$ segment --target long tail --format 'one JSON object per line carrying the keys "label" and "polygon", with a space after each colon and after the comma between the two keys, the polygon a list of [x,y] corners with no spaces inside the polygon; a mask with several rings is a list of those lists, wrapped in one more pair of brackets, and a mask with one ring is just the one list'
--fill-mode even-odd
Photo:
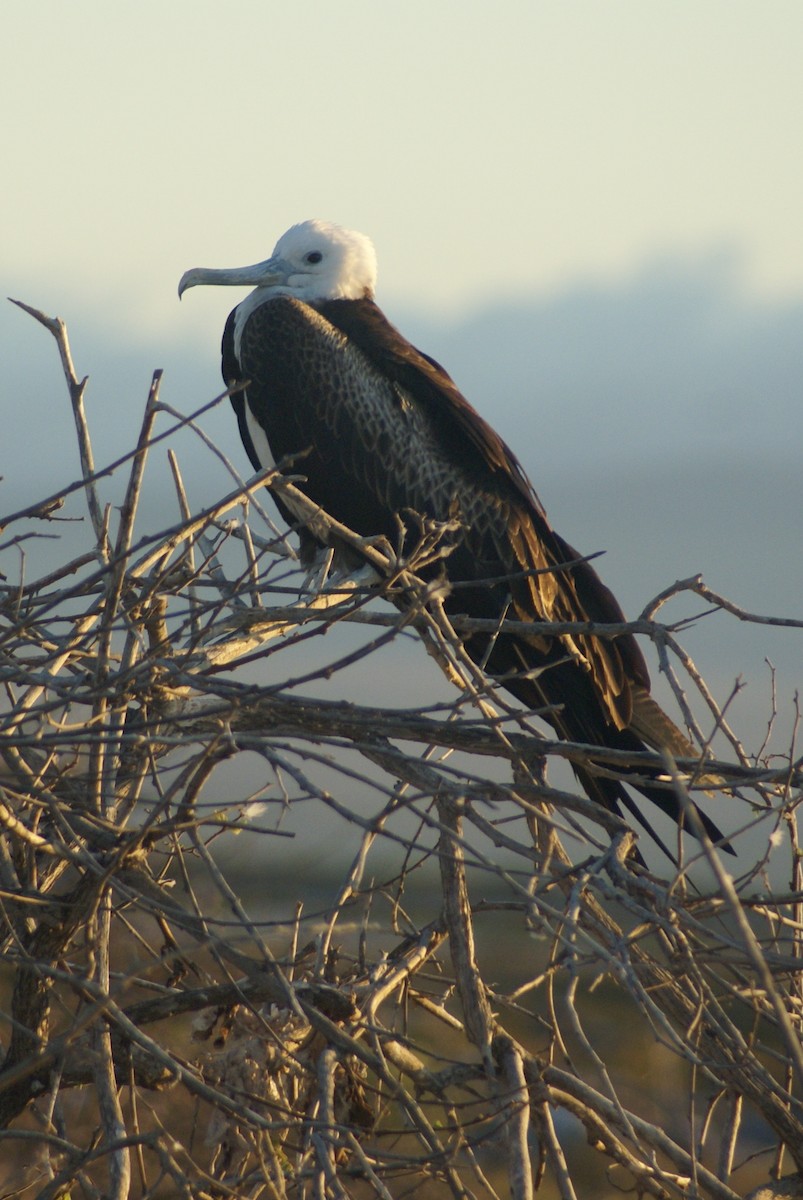
{"label": "long tail", "polygon": [[[554,712],[547,718],[561,739],[633,753],[666,749],[678,757],[695,757],[697,751],[643,686],[632,686],[633,712],[632,723],[626,728],[617,729],[604,712],[600,700],[586,671],[572,661],[562,660],[547,667],[534,678],[532,674],[518,677],[513,672],[504,679],[504,687],[532,708],[547,705],[554,707]],[[575,774],[589,798],[620,815],[625,811],[633,817],[673,862],[677,857],[668,849],[641,810],[623,781],[575,767]],[[660,769],[645,768],[638,773],[656,782],[632,782],[632,786],[679,826],[695,836],[680,801],[670,785],[662,786]],[[716,824],[694,803],[694,810],[710,839],[728,853],[735,853]],[[506,654],[494,654],[496,672]],[[707,776],[705,782],[717,787],[717,780]]]}
{"label": "long tail", "polygon": [[[623,810],[630,814],[672,861],[676,861],[676,856],[665,844],[622,781],[593,774],[580,768],[575,768],[575,773],[588,797],[619,813]],[[681,828],[696,836],[672,787],[633,781],[632,786]],[[692,802],[692,806],[708,837],[724,851],[731,854],[736,853],[716,824],[696,803]],[[630,752],[642,751],[649,748],[629,731],[609,731],[611,735],[606,740],[606,746]],[[613,741],[620,743],[614,747]]]}

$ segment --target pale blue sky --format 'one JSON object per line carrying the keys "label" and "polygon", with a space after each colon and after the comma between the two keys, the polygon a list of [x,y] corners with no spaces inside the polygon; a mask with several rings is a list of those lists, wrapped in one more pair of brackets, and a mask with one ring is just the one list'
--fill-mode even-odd
{"label": "pale blue sky", "polygon": [[36,302],[68,311],[98,306],[107,319],[134,320],[141,330],[219,321],[220,300],[212,294],[177,308],[175,282],[189,265],[234,265],[264,257],[288,225],[314,214],[369,232],[380,252],[380,299],[443,313],[470,311],[487,296],[550,291],[578,278],[619,279],[655,255],[692,256],[731,246],[743,254],[745,288],[771,297],[803,292],[801,125],[803,118],[803,4],[794,0],[510,0],[494,5],[473,0],[342,0],[338,3],[195,0],[72,0],[5,0],[0,18],[3,42],[0,221],[3,274]]}

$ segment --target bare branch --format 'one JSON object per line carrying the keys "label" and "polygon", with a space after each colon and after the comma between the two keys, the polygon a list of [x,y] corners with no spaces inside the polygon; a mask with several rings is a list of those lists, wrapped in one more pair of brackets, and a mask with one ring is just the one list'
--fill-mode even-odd
{"label": "bare branch", "polygon": [[[76,421],[82,479],[8,518],[18,524],[0,548],[0,923],[5,1001],[0,1072],[0,1182],[8,1195],[31,1187],[28,1165],[35,1154],[38,1196],[237,1196],[237,1200],[390,1197],[613,1197],[624,1190],[668,1200],[690,1195],[731,1200],[793,1165],[803,1173],[803,983],[803,881],[797,819],[803,784],[796,719],[784,745],[775,715],[791,708],[774,677],[756,755],[745,752],[735,704],[718,702],[682,644],[688,622],[653,619],[678,594],[692,593],[730,625],[735,665],[742,622],[800,630],[801,621],[750,614],[694,578],[667,587],[633,624],[528,624],[449,618],[440,585],[421,576],[443,551],[443,530],[423,521],[410,551],[355,535],[305,499],[291,463],[244,481],[202,428],[205,405],[187,418],[159,401],[155,375],[135,449],[97,471],[64,325],[23,306],[56,337]],[[631,631],[646,640],[674,689],[676,709],[698,733],[699,753],[682,760],[555,740],[465,653],[464,637],[510,632],[607,638]],[[711,790],[725,795],[738,873],[704,837],[684,839],[678,865],[640,845],[650,869],[636,858],[630,823],[551,774],[565,768],[674,791],[692,827]],[[140,510],[144,473],[163,469],[149,450],[181,429],[230,473],[229,493],[194,512],[173,453],[169,457],[179,516],[149,529]],[[323,536],[351,547],[364,569],[306,580],[257,498],[266,485]],[[78,487],[87,494],[93,528],[71,562],[54,558],[39,574],[19,557],[30,537]],[[397,671],[423,672],[419,703],[396,704]],[[377,703],[354,702],[366,673],[387,682]],[[443,700],[433,697],[425,654],[455,687]],[[119,473],[125,498],[119,517],[104,495],[105,479]]]}

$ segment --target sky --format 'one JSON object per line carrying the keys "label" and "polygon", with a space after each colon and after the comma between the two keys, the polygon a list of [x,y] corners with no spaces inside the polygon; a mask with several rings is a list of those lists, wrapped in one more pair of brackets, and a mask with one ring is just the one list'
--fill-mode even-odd
{"label": "sky", "polygon": [[[584,551],[606,550],[603,574],[631,614],[671,580],[703,570],[712,585],[758,611],[800,616],[803,417],[803,169],[801,159],[803,4],[796,0],[535,0],[408,0],[404,3],[174,0],[5,0],[0,8],[4,61],[0,84],[0,266],[5,292],[68,320],[78,372],[92,375],[87,401],[98,463],[132,448],[153,367],[166,367],[163,396],[187,412],[219,389],[218,347],[225,316],[240,294],[199,288],[177,302],[177,280],[190,266],[236,266],[264,259],[287,226],[311,216],[323,217],[370,234],[379,254],[378,301],[403,330],[439,359],[516,449],[561,532]],[[22,506],[76,477],[75,438],[55,350],[28,317],[5,303],[0,308],[3,506]],[[231,414],[223,408],[209,416],[209,435],[246,470]],[[190,462],[185,473],[196,506],[223,493],[226,481]],[[799,642],[778,653],[760,641],[753,657],[780,656],[791,689],[803,675]],[[721,644],[724,688],[743,664]]]}
{"label": "sky", "polygon": [[744,285],[762,297],[801,291],[803,184],[799,147],[803,94],[803,9],[798,0],[571,0],[510,0],[495,6],[476,0],[411,0],[394,5],[365,0],[299,4],[283,1],[91,0],[5,0],[0,18],[3,41],[0,224],[3,274],[41,303],[78,312],[94,307],[109,320],[146,331],[200,324],[214,302],[194,303],[189,313],[175,305],[175,283],[188,265],[236,265],[264,258],[287,226],[314,215],[369,232],[380,251],[380,299],[445,314],[469,312],[489,297],[557,290],[576,278],[619,279],[654,255],[697,254],[735,246],[743,256]]}

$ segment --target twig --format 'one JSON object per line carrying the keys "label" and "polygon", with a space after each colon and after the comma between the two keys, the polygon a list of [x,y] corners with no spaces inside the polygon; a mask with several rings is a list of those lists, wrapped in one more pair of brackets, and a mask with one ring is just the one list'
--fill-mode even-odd
{"label": "twig", "polygon": [[102,511],[95,486],[96,478],[90,437],[83,402],[84,395],[88,381],[88,375],[79,381],[75,371],[66,326],[62,318],[52,318],[19,300],[10,301],[31,316],[51,333],[57,344],[65,378],[68,387],[76,428],[83,481],[90,516],[95,533],[97,547],[102,559],[108,559],[109,550]]}

